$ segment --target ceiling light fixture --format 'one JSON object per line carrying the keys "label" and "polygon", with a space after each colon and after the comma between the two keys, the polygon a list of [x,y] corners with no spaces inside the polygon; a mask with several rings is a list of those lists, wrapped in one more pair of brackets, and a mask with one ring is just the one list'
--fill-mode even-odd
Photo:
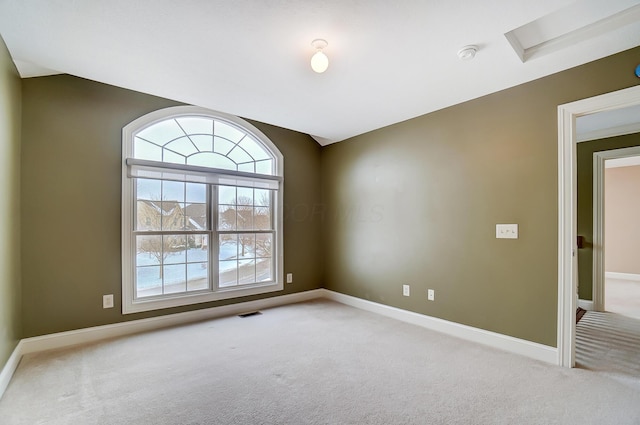
{"label": "ceiling light fixture", "polygon": [[328,45],[327,41],[323,39],[316,39],[312,41],[311,45],[316,49],[316,53],[312,56],[311,61],[311,68],[317,73],[322,73],[326,71],[328,67],[329,63],[328,57],[326,55],[322,50]]}
{"label": "ceiling light fixture", "polygon": [[469,45],[462,47],[457,53],[459,59],[464,60],[470,60],[474,58],[478,50],[478,47],[474,45]]}

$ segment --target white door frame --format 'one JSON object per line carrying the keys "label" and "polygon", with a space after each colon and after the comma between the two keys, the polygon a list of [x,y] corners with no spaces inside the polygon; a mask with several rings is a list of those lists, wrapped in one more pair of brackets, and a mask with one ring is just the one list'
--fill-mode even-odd
{"label": "white door frame", "polygon": [[614,159],[640,156],[640,146],[596,152],[593,155],[593,268],[592,293],[593,307],[595,311],[605,311],[605,269],[604,265],[605,245],[605,239],[604,235],[605,229],[604,223],[605,215],[604,205],[605,161],[609,159]]}
{"label": "white door frame", "polygon": [[557,330],[558,364],[567,367],[575,367],[575,317],[577,304],[577,183],[576,148],[576,117],[640,104],[640,85],[626,89],[558,106],[558,307]]}

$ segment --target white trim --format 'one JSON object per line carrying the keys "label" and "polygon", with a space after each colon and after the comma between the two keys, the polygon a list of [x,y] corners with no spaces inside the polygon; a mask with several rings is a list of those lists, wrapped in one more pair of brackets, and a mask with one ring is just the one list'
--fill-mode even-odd
{"label": "white trim", "polygon": [[1,399],[13,376],[19,364],[22,357],[22,341],[19,341],[9,358],[0,372],[0,399]]}
{"label": "white trim", "polygon": [[625,273],[613,272],[606,272],[604,276],[608,279],[626,280],[635,281],[640,281],[640,274]]}
{"label": "white trim", "polygon": [[[517,29],[505,34],[515,51],[523,62],[525,62],[535,57],[549,54],[564,49],[577,43],[582,42],[600,37],[606,34],[614,32],[627,25],[637,22],[640,12],[640,5],[635,5],[624,10],[591,23],[556,37],[543,41],[536,45],[531,46],[527,48],[523,48],[515,32]],[[523,26],[528,26],[532,24],[545,25],[545,19],[544,17]],[[519,41],[516,43],[508,36],[511,35]]]}
{"label": "white trim", "polygon": [[557,364],[557,349],[553,347],[489,331],[401,309],[339,293],[324,289],[325,298],[347,305],[395,319],[476,343],[485,345],[512,353],[521,355],[548,363]]}
{"label": "white trim", "polygon": [[577,117],[603,111],[617,109],[640,104],[640,85],[629,88],[558,106],[558,162],[559,166],[558,175],[558,279],[558,364],[567,367],[573,367],[575,363],[575,318],[577,290],[574,255],[576,248],[576,236],[577,218],[575,205],[577,197],[576,178],[576,140],[575,121]]}
{"label": "white trim", "polygon": [[640,132],[640,123],[633,123],[629,124],[586,132],[578,135],[577,141],[578,143],[606,138],[632,134]]}
{"label": "white trim", "polygon": [[592,311],[594,310],[594,305],[593,301],[589,300],[578,299],[578,307],[579,307],[585,310]]}
{"label": "white trim", "polygon": [[617,149],[595,152],[593,154],[593,239],[592,294],[595,311],[605,312],[605,272],[604,268],[605,254],[605,210],[604,206],[605,186],[605,172],[607,160],[636,157],[640,154],[640,146],[634,147]]}

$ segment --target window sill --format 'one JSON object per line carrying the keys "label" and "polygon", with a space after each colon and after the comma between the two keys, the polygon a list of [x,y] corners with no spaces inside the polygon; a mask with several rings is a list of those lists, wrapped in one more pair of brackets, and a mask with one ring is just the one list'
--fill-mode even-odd
{"label": "window sill", "polygon": [[175,295],[169,298],[159,298],[137,300],[127,299],[123,295],[122,306],[122,314],[129,314],[167,308],[189,305],[214,301],[268,293],[278,291],[283,289],[283,283],[282,281],[256,285],[240,289],[232,288],[221,289],[216,292],[211,292]]}

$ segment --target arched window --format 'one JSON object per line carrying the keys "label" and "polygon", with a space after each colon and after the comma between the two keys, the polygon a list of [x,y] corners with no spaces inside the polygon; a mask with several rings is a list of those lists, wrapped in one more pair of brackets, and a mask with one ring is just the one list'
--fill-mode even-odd
{"label": "arched window", "polygon": [[123,244],[123,314],[275,291],[283,289],[282,268],[282,202],[283,158],[276,146],[261,132],[249,123],[236,117],[191,106],[164,109],[148,114],[127,125],[123,130],[122,240]]}

